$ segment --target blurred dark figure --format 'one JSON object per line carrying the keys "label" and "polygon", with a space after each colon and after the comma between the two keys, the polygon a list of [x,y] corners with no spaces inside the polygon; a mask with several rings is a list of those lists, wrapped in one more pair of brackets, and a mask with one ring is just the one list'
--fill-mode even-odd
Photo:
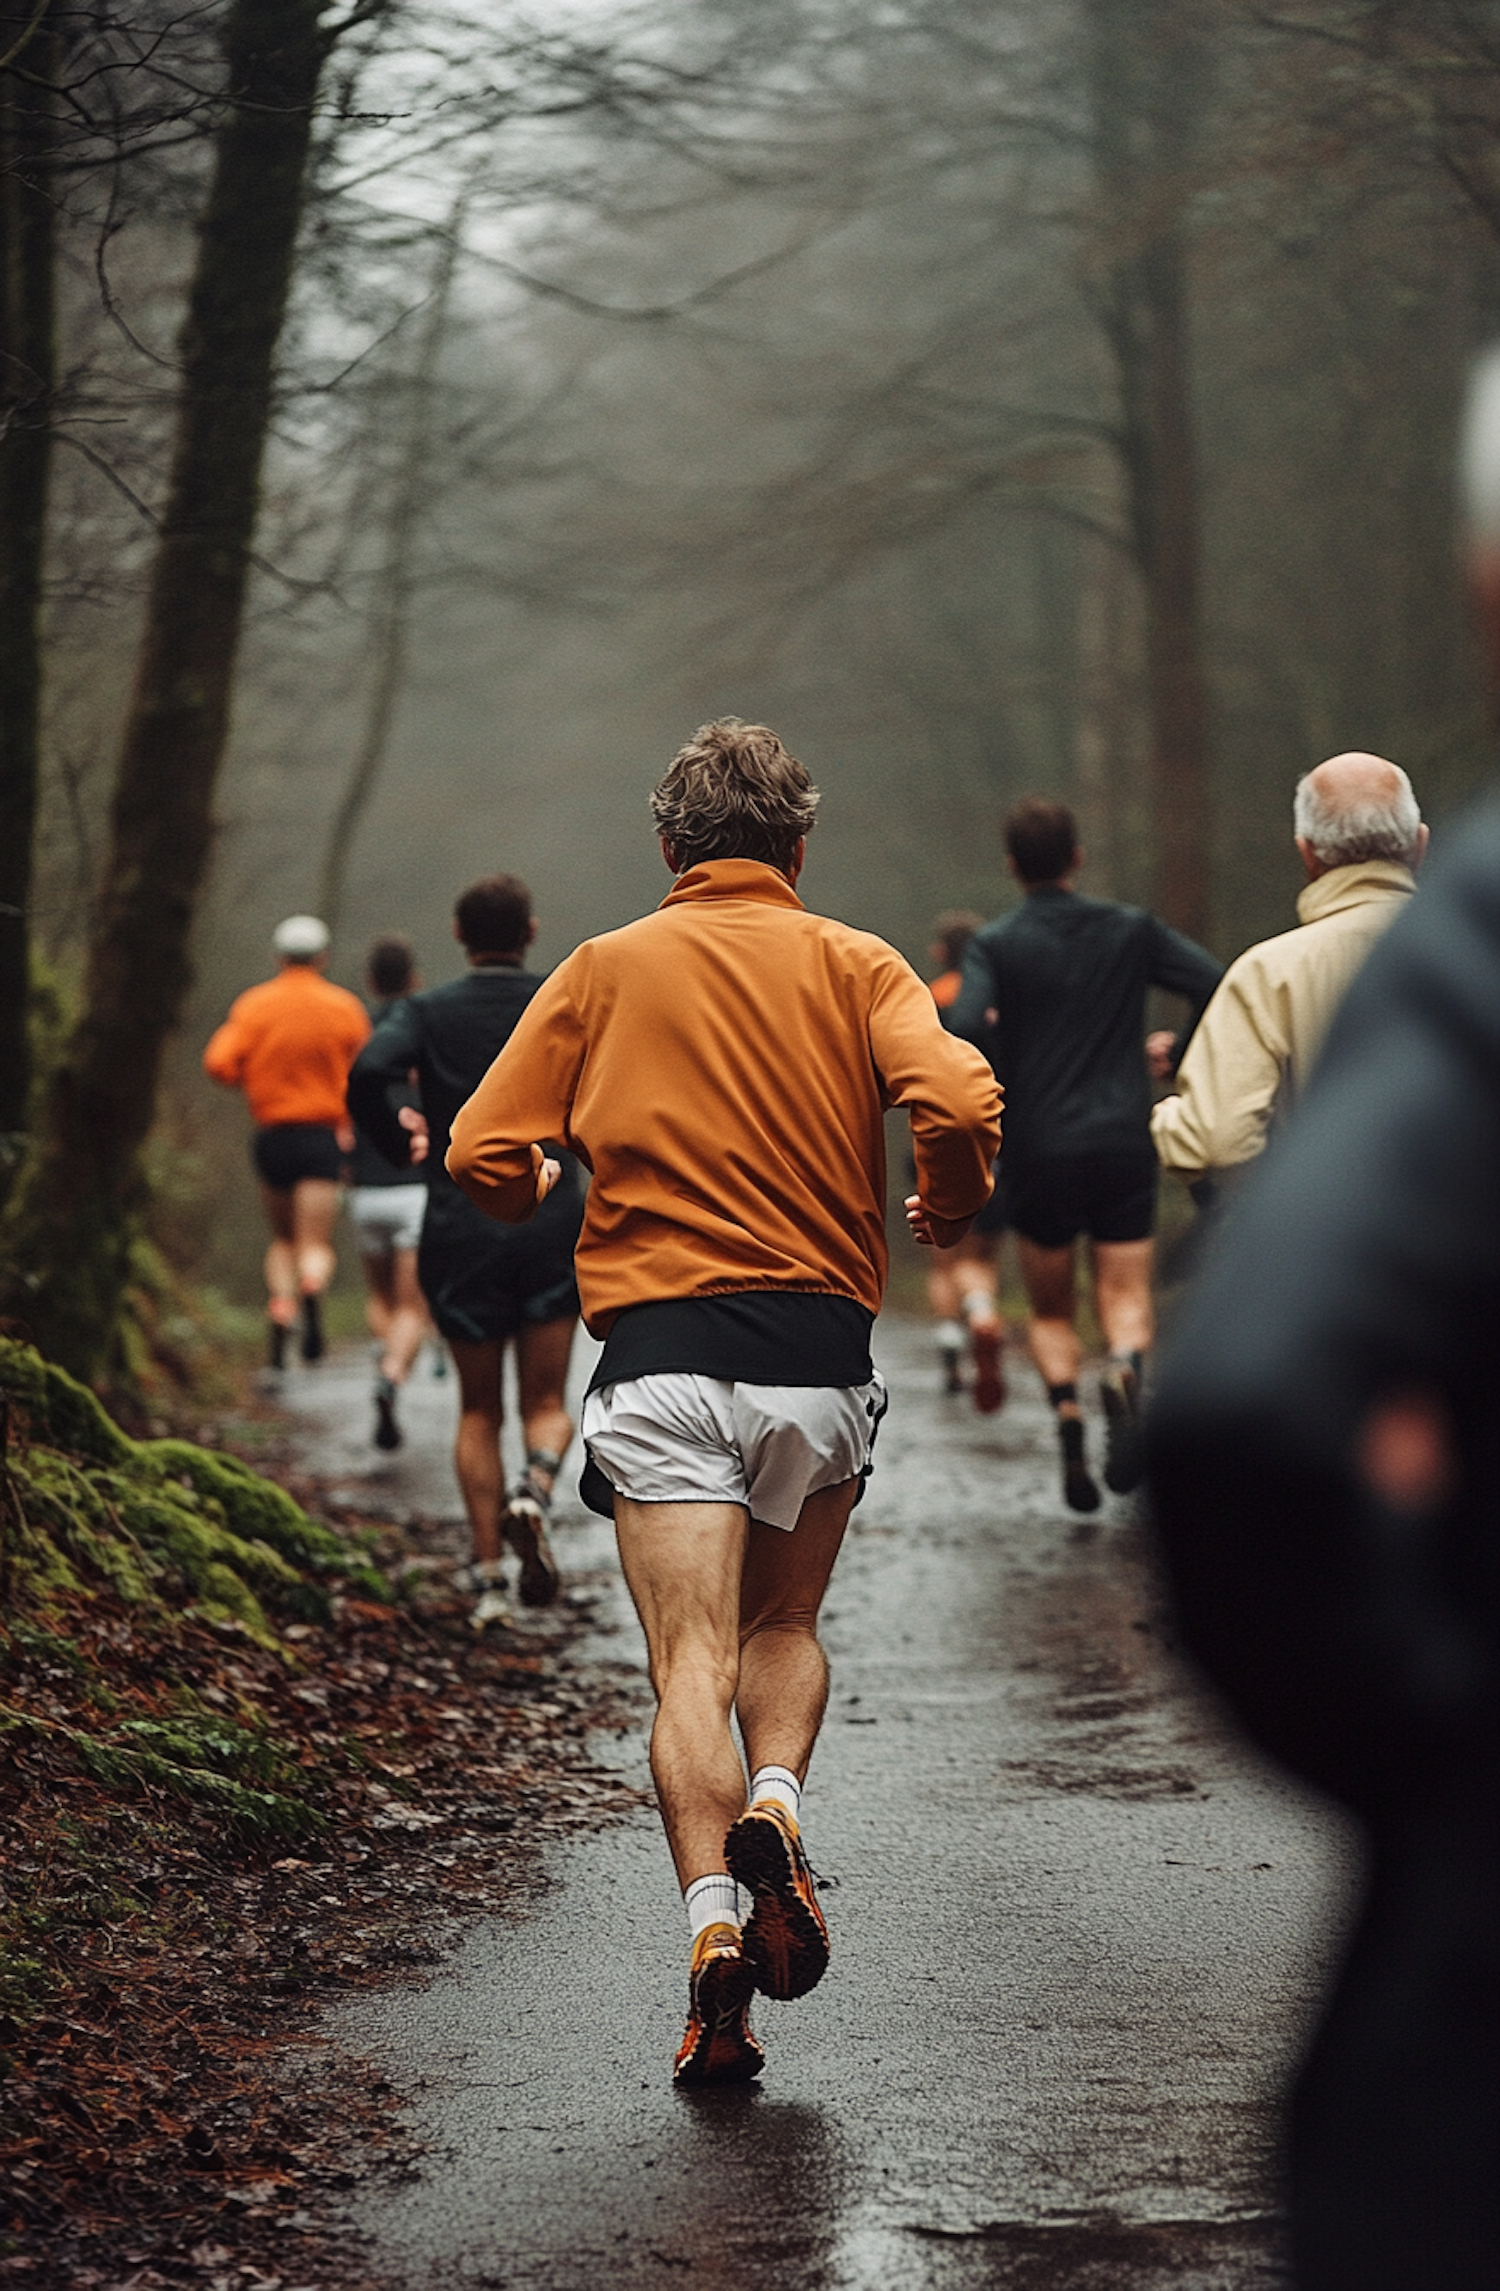
{"label": "blurred dark figure", "polygon": [[[1296,2089],[1290,2133],[1294,2250],[1299,2291],[1493,2291],[1500,2279],[1500,1818],[1500,1649],[1500,799],[1473,812],[1348,993],[1300,1112],[1232,1211],[1168,1350],[1148,1432],[1150,1484],[1187,1642],[1261,1744],[1363,1816],[1370,1844],[1370,1882],[1352,1947]],[[1471,422],[1471,510],[1493,566],[1500,561],[1500,366],[1491,363],[1477,385]],[[1500,665],[1500,580],[1479,581],[1494,660]]]}
{"label": "blurred dark figure", "polygon": [[[403,1442],[396,1403],[431,1326],[418,1276],[418,1252],[427,1196],[426,1182],[409,1168],[394,1168],[356,1121],[354,1150],[349,1163],[348,1213],[358,1239],[366,1283],[366,1319],[376,1353],[374,1445],[388,1452]],[[374,940],[366,956],[366,1000],[372,1024],[378,1026],[391,1010],[420,986],[411,941],[391,933]],[[389,1085],[386,1098],[393,1111],[419,1104],[410,1082]]]}
{"label": "blurred dark figure", "polygon": [[1102,1498],[1087,1463],[1078,1381],[1083,1355],[1076,1324],[1076,1243],[1085,1239],[1091,1256],[1096,1311],[1110,1355],[1099,1380],[1106,1425],[1105,1485],[1123,1495],[1138,1486],[1143,1466],[1139,1418],[1145,1359],[1155,1335],[1152,1286],[1158,1171],[1150,1127],[1151,1102],[1144,1045],[1147,992],[1154,985],[1184,998],[1189,1012],[1181,1037],[1152,1036],[1163,1077],[1174,1069],[1223,973],[1215,958],[1146,911],[1081,895],[1073,882],[1084,863],[1073,812],[1051,799],[1031,795],[1011,807],[1003,828],[1008,867],[1025,894],[1020,906],[975,933],[965,950],[959,994],[942,1015],[945,1027],[989,1056],[1008,1107],[1001,1163],[1004,1203],[1031,1312],[1028,1342],[1056,1418],[1064,1501],[1080,1514],[1098,1510]]}
{"label": "blurred dark figure", "polygon": [[[926,1278],[929,1307],[933,1317],[945,1392],[954,1396],[963,1390],[961,1364],[966,1350],[973,1356],[973,1402],[980,1413],[993,1413],[1003,1405],[1006,1390],[1003,1366],[1005,1330],[999,1299],[999,1257],[1005,1230],[1004,1196],[999,1183],[964,1238],[949,1248],[933,1247]],[[958,999],[966,950],[985,919],[973,910],[947,910],[936,917],[928,952],[935,974],[929,983],[937,1009],[947,1012]],[[916,1184],[915,1162],[908,1157],[910,1183]]]}

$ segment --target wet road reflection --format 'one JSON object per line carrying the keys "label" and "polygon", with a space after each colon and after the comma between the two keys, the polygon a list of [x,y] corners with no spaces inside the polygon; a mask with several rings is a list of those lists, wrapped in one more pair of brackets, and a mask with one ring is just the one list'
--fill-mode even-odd
{"label": "wet road reflection", "polygon": [[[937,1397],[920,1333],[895,1323],[878,1333],[896,1404],[829,1603],[834,1695],[805,1806],[810,1853],[828,1875],[835,1964],[813,1997],[757,2016],[770,2065],[760,2094],[676,2096],[667,2081],[685,1993],[685,1933],[661,1841],[646,1820],[559,1852],[528,1916],[472,1933],[429,1989],[362,2001],[343,2018],[343,2040],[378,2055],[431,2146],[418,2178],[361,2194],[354,2217],[394,2279],[544,2287],[694,2283],[791,2291],[944,2291],[982,2285],[1122,2291],[1253,2291],[1283,2280],[1276,2255],[1276,2094],[1295,2054],[1353,1879],[1350,1843],[1327,1812],[1249,1764],[1182,1685],[1162,1640],[1141,1530],[1118,1503],[1085,1535],[1059,1505],[1044,1402],[1026,1375],[998,1425]],[[638,1646],[602,1530],[578,1516],[561,1534],[565,1563],[600,1593],[609,1660]],[[640,1776],[644,1742],[608,1746]]]}

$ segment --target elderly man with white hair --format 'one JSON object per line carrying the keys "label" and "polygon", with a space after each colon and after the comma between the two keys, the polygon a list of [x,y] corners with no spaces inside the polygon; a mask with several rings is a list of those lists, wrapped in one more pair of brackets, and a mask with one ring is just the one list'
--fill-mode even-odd
{"label": "elderly man with white hair", "polygon": [[1410,898],[1428,838],[1408,776],[1398,766],[1371,754],[1347,751],[1318,765],[1297,783],[1293,835],[1309,879],[1298,900],[1299,927],[1247,949],[1227,971],[1195,1031],[1177,1074],[1177,1089],[1152,1111],[1152,1132],[1160,1160],[1167,1168],[1194,1179],[1240,1169],[1263,1153],[1273,1124],[1284,1117],[1307,1078],[1338,1005],[1361,965]]}

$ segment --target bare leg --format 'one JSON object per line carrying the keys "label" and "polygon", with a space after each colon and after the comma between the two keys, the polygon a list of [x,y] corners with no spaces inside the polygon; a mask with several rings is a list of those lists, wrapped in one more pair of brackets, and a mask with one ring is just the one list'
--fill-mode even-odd
{"label": "bare leg", "polygon": [[853,1478],[814,1493],[804,1504],[795,1530],[790,1534],[755,1521],[750,1524],[741,1590],[739,1679],[736,1706],[751,1773],[767,1765],[782,1765],[804,1780],[828,1700],[828,1661],[816,1634],[819,1609],[842,1541],[859,1483]]}
{"label": "bare leg", "polygon": [[395,1260],[393,1252],[386,1251],[378,1255],[363,1254],[362,1260],[366,1283],[366,1321],[371,1336],[384,1347],[387,1339],[395,1307],[394,1292]]}
{"label": "bare leg", "polygon": [[1075,1299],[1073,1246],[1048,1249],[1017,1235],[1019,1265],[1033,1315],[1029,1331],[1030,1348],[1038,1370],[1049,1386],[1076,1382],[1082,1355],[1074,1324]]}
{"label": "bare leg", "polygon": [[327,1287],[336,1266],[332,1240],[341,1190],[336,1182],[318,1179],[303,1179],[292,1189],[293,1235],[298,1293],[319,1296]]}
{"label": "bare leg", "polygon": [[472,1533],[474,1559],[481,1563],[498,1562],[502,1554],[500,1522],[504,1506],[503,1477],[499,1443],[503,1414],[503,1342],[496,1340],[473,1342],[455,1339],[449,1341],[460,1383],[460,1416],[455,1449],[455,1469]]}
{"label": "bare leg", "polygon": [[[543,1451],[563,1457],[572,1439],[574,1427],[563,1403],[576,1318],[571,1316],[544,1323],[523,1323],[517,1339],[519,1398],[527,1452]],[[553,1475],[539,1470],[535,1476],[550,1493]]]}
{"label": "bare leg", "polygon": [[953,1279],[960,1310],[972,1322],[976,1319],[993,1326],[1001,1326],[996,1280],[998,1243],[991,1235],[971,1232],[949,1253],[953,1260]]}
{"label": "bare leg", "polygon": [[1151,1287],[1155,1243],[1150,1239],[1126,1243],[1094,1243],[1093,1252],[1097,1311],[1109,1353],[1120,1356],[1149,1350],[1154,1339],[1154,1314]]}
{"label": "bare leg", "polygon": [[651,1675],[659,1706],[651,1740],[651,1763],[664,1825],[681,1887],[706,1874],[725,1871],[724,1838],[746,1804],[745,1774],[729,1725],[739,1677],[740,1599],[748,1526],[745,1507],[724,1502],[641,1503],[616,1495],[615,1516],[622,1567],[646,1635]]}
{"label": "bare leg", "polygon": [[290,1189],[275,1189],[261,1184],[261,1199],[273,1235],[265,1256],[264,1275],[268,1294],[270,1319],[284,1327],[292,1327],[296,1321],[298,1291],[296,1257],[294,1243],[294,1198]]}
{"label": "bare leg", "polygon": [[381,1374],[397,1385],[404,1383],[430,1325],[417,1274],[417,1252],[413,1249],[398,1249],[383,1261],[389,1268],[391,1306],[384,1335],[384,1348],[380,1364]]}

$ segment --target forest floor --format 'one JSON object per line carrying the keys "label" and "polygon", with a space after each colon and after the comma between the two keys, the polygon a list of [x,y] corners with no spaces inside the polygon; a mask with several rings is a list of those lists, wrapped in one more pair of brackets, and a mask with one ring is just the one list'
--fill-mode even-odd
{"label": "forest floor", "polygon": [[[537,1892],[545,1846],[633,1808],[640,1796],[591,1755],[591,1735],[627,1724],[624,1688],[596,1663],[576,1665],[570,1651],[588,1630],[587,1604],[562,1603],[526,1633],[475,1640],[448,1576],[451,1532],[420,1518],[373,1520],[297,1469],[272,1411],[249,1412],[240,1448],[358,1554],[354,1583],[333,1576],[325,1617],[259,1635],[232,1617],[141,1602],[96,1579],[51,1592],[44,1617],[7,1605],[0,1654],[0,2278],[45,2291],[147,2291],[189,2283],[208,2291],[351,2291],[373,2284],[360,2242],[341,2225],[342,2191],[412,2160],[393,2091],[377,2071],[328,2042],[319,2024],[329,2003],[435,1964],[467,1916],[500,1912]],[[192,1724],[196,1761],[239,1773],[228,1806],[183,1791],[181,1732]],[[395,1589],[387,1600],[368,1595],[370,1561]]]}

